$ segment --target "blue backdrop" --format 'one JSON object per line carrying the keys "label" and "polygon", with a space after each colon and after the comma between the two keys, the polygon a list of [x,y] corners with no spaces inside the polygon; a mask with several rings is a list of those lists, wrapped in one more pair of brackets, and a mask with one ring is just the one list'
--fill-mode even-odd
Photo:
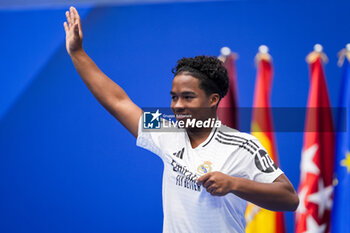
{"label": "blue backdrop", "polygon": [[[0,14],[0,173],[0,232],[162,232],[161,178],[162,174],[162,161],[156,156],[135,146],[135,140],[92,96],[76,72],[65,49],[63,24],[67,7],[33,9],[1,9]],[[275,74],[272,92],[272,107],[306,107],[309,86],[308,69],[304,59],[315,43],[321,43],[330,59],[326,67],[327,80],[333,107],[337,102],[342,70],[336,66],[337,59],[336,54],[349,40],[348,3],[306,2],[299,1],[292,3],[273,1],[226,1],[220,2],[152,4],[121,6],[77,6],[82,18],[85,50],[105,73],[123,87],[136,104],[142,107],[169,107],[172,76],[170,71],[179,58],[203,54],[218,55],[221,47],[228,46],[240,56],[237,62],[239,94],[239,106],[250,107],[252,103],[256,70],[253,60],[259,45],[268,44],[273,59]],[[302,144],[302,133],[276,133],[281,167],[297,189],[299,179],[299,167]],[[287,213],[288,232],[293,232],[293,213]]]}

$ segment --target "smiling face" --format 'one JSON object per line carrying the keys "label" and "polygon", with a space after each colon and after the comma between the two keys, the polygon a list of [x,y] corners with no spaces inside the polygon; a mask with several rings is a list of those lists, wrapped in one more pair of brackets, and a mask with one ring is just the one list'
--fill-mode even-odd
{"label": "smiling face", "polygon": [[194,118],[198,120],[207,120],[205,119],[216,117],[216,106],[219,101],[219,94],[215,93],[208,95],[204,90],[200,88],[200,81],[196,78],[185,72],[179,74],[174,77],[172,85],[171,96],[171,108],[176,117],[177,120],[184,120],[184,118],[177,115],[190,115],[190,118]]}

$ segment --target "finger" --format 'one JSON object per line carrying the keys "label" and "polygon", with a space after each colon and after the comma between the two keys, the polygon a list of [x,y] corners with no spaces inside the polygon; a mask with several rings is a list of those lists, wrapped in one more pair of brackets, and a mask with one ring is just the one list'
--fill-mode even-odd
{"label": "finger", "polygon": [[80,35],[80,37],[82,37],[82,33],[81,29],[82,31],[81,23],[81,19],[78,12],[74,6],[73,9],[73,10],[75,18],[75,23],[78,23],[79,27]]}
{"label": "finger", "polygon": [[214,180],[208,179],[201,185],[204,185],[202,186],[206,188],[214,184],[216,182],[212,181]]}
{"label": "finger", "polygon": [[79,18],[81,17],[79,15],[78,12],[75,7],[71,7],[73,8],[73,11],[76,17]]}
{"label": "finger", "polygon": [[210,194],[213,196],[218,196],[217,189],[215,189],[211,191]]}
{"label": "finger", "polygon": [[70,12],[71,20],[73,24],[74,26],[76,22],[75,11],[74,13],[74,8],[72,5],[70,8]]}
{"label": "finger", "polygon": [[206,181],[206,180],[210,178],[210,173],[208,173],[202,176],[197,179],[197,184],[200,185]]}
{"label": "finger", "polygon": [[71,21],[73,25],[75,24],[75,20],[74,15],[73,7],[70,7],[70,11],[69,9]]}
{"label": "finger", "polygon": [[209,190],[207,190],[207,192],[214,196],[215,195],[217,195],[216,189],[217,190],[216,188],[212,188]]}
{"label": "finger", "polygon": [[67,22],[64,22],[63,25],[66,33],[67,33],[69,29],[68,28]]}
{"label": "finger", "polygon": [[74,22],[77,23],[79,18],[79,15],[75,7],[71,7],[71,11],[73,15],[74,19]]}
{"label": "finger", "polygon": [[216,191],[216,186],[213,184],[211,185],[206,188],[207,192],[212,193],[215,189]]}
{"label": "finger", "polygon": [[74,9],[73,7],[70,7],[70,13],[72,21],[74,25],[78,22],[77,21]]}
{"label": "finger", "polygon": [[71,28],[72,26],[72,24],[69,11],[66,11],[66,16],[68,24],[68,28]]}

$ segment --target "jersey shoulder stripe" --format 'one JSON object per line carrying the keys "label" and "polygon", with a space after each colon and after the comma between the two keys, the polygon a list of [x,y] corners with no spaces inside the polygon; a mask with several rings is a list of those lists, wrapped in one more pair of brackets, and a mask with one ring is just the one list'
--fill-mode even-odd
{"label": "jersey shoulder stripe", "polygon": [[246,147],[248,147],[255,152],[256,151],[261,148],[258,144],[253,141],[256,140],[257,140],[254,136],[246,133],[240,133],[242,132],[236,133],[237,132],[232,133],[234,134],[225,132],[225,133],[221,131],[218,131],[218,135],[217,136],[221,139],[223,139],[227,141],[233,141],[238,143],[239,142],[245,144]]}
{"label": "jersey shoulder stripe", "polygon": [[239,136],[228,134],[222,133],[224,132],[219,131],[218,135],[216,136],[219,137],[221,139],[228,141],[232,141],[238,143],[242,143],[251,148],[251,149],[255,151],[259,148],[256,143],[255,144],[252,140],[244,138]]}
{"label": "jersey shoulder stripe", "polygon": [[223,132],[222,130],[217,131],[222,135],[230,138],[234,138],[244,141],[244,142],[249,140],[256,139],[255,137],[249,134],[240,132],[225,132],[227,131]]}
{"label": "jersey shoulder stripe", "polygon": [[257,148],[247,140],[248,141],[242,141],[234,139],[224,137],[218,134],[216,138],[219,139],[216,141],[219,141],[224,144],[229,144],[236,145],[234,144],[245,146],[243,147],[253,151],[254,153],[257,149]]}
{"label": "jersey shoulder stripe", "polygon": [[246,150],[253,155],[255,153],[255,149],[254,152],[251,148],[247,147],[245,143],[238,143],[231,141],[232,142],[228,141],[224,141],[219,138],[220,137],[215,137],[215,141],[216,140],[220,143],[222,144],[229,145],[237,146]]}

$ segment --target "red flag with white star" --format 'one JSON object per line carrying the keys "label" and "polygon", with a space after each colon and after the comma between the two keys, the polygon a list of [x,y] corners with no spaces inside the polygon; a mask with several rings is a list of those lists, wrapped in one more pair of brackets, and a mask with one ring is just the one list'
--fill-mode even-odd
{"label": "red flag with white star", "polygon": [[315,45],[315,51],[310,53],[307,57],[307,61],[310,69],[310,86],[307,106],[303,147],[302,151],[300,184],[298,190],[300,203],[296,213],[296,233],[312,233],[316,232],[318,233],[329,232],[330,226],[330,217],[332,205],[332,201],[333,185],[332,187],[333,173],[334,141],[334,131],[333,122],[323,64],[327,59],[326,55],[322,52],[322,45]]}

